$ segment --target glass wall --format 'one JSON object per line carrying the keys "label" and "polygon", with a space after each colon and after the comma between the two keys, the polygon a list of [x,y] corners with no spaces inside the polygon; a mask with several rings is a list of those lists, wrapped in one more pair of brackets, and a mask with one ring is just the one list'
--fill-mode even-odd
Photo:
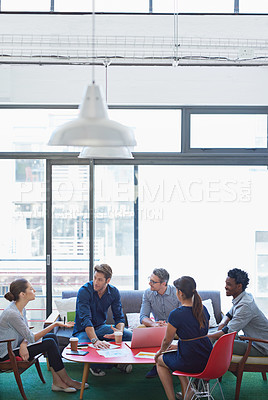
{"label": "glass wall", "polygon": [[[171,273],[171,282],[183,274],[192,275],[196,280],[199,289],[209,289],[220,290],[222,294],[222,311],[227,311],[231,304],[230,298],[226,298],[224,289],[227,270],[236,267],[247,270],[251,279],[249,289],[255,296],[262,309],[268,314],[268,249],[267,245],[268,217],[265,211],[268,200],[268,176],[267,167],[227,166],[139,166],[139,283],[142,290],[148,286],[147,278],[154,267],[164,267]],[[263,232],[262,238],[259,232]]]}
{"label": "glass wall", "polygon": [[103,263],[107,263],[112,267],[113,273],[113,279],[112,283],[122,289],[134,289],[134,166],[96,166],[95,171],[95,231],[94,254],[94,264]]}
{"label": "glass wall", "polygon": [[61,297],[62,290],[78,290],[84,283],[88,281],[89,273],[89,167],[85,165],[53,165],[52,168],[52,278],[53,297]]}
{"label": "glass wall", "polygon": [[1,200],[0,217],[1,221],[0,238],[0,252],[1,256],[0,263],[0,310],[6,307],[8,303],[3,296],[8,290],[9,284],[15,279],[22,277],[30,281],[36,291],[36,301],[28,303],[28,316],[31,325],[38,329],[42,326],[42,322],[46,317],[46,274],[45,251],[45,203],[46,199],[45,176],[44,160],[26,159],[19,159],[15,160],[0,160],[2,190],[1,191]]}

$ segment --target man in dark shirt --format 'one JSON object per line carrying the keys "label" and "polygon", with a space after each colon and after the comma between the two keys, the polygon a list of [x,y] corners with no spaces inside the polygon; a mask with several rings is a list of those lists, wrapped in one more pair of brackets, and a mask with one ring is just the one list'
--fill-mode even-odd
{"label": "man in dark shirt", "polygon": [[[114,340],[114,331],[121,331],[123,334],[123,341],[130,341],[132,336],[132,332],[125,328],[124,319],[119,291],[117,288],[110,284],[112,276],[112,270],[110,266],[106,264],[102,264],[94,267],[94,274],[93,281],[88,282],[79,289],[77,297],[75,327],[74,325],[73,335],[79,338],[79,342],[87,342],[90,340],[94,347],[101,349],[109,348],[109,343],[104,339]],[[111,306],[115,325],[113,326],[106,324],[108,307]],[[106,373],[99,368],[90,368],[91,373],[96,376],[104,376]],[[117,367],[121,370],[128,373],[132,371],[132,365],[118,364]],[[101,368],[109,368],[108,363]]]}

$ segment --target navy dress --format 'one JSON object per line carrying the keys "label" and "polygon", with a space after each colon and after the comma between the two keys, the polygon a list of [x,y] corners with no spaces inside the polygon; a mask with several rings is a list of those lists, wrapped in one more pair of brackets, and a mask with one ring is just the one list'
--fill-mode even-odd
{"label": "navy dress", "polygon": [[[190,341],[186,341],[178,340],[178,350],[170,353],[163,354],[163,361],[172,371],[179,370],[185,372],[202,372],[205,367],[212,349],[212,344],[208,337]],[[172,326],[176,328],[176,333],[180,339],[189,339],[196,338],[207,335],[208,329],[208,325],[210,316],[206,308],[204,306],[205,324],[204,328],[200,328],[198,321],[193,315],[192,311],[192,307],[182,306],[172,311],[169,316],[168,321]]]}

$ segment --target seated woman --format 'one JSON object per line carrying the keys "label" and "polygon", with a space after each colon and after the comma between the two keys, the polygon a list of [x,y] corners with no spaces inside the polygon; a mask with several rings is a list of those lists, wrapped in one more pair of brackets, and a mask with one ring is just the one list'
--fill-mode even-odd
{"label": "seated woman", "polygon": [[[24,360],[32,359],[36,355],[46,352],[47,354],[53,378],[52,391],[74,392],[81,387],[81,383],[70,378],[67,373],[64,367],[59,350],[56,336],[50,332],[54,327],[58,326],[73,327],[73,322],[64,324],[58,320],[46,328],[37,333],[34,333],[30,331],[26,317],[26,312],[25,308],[28,302],[35,299],[35,291],[29,282],[24,279],[17,279],[10,284],[10,291],[3,296],[12,303],[4,310],[0,316],[0,340],[4,340],[7,338],[13,338],[16,340],[12,342],[12,348],[15,356],[19,356]],[[0,343],[0,362],[9,359],[6,343]],[[43,341],[39,341],[42,337]]]}
{"label": "seated woman", "polygon": [[[172,376],[169,369],[173,371],[178,370],[185,372],[202,372],[205,367],[212,349],[212,345],[207,335],[208,330],[209,314],[207,310],[203,305],[200,297],[196,290],[196,284],[194,279],[188,276],[183,276],[173,283],[177,290],[177,296],[182,305],[172,311],[169,316],[167,330],[160,349],[157,353],[155,357],[158,373],[165,390],[167,396],[169,400],[175,400]],[[179,377],[181,383],[182,393],[182,398],[184,398],[189,380],[187,377]],[[170,345],[176,333],[179,337],[178,346]],[[186,400],[191,399],[193,392],[191,388],[187,393]],[[175,351],[163,354],[165,350],[177,350]]]}

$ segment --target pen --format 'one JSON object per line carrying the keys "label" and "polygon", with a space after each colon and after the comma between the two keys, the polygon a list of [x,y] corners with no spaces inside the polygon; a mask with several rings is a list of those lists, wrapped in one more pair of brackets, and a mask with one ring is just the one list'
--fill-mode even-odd
{"label": "pen", "polygon": [[[63,321],[65,326],[66,317],[64,315]],[[62,328],[65,330],[65,327]]]}

